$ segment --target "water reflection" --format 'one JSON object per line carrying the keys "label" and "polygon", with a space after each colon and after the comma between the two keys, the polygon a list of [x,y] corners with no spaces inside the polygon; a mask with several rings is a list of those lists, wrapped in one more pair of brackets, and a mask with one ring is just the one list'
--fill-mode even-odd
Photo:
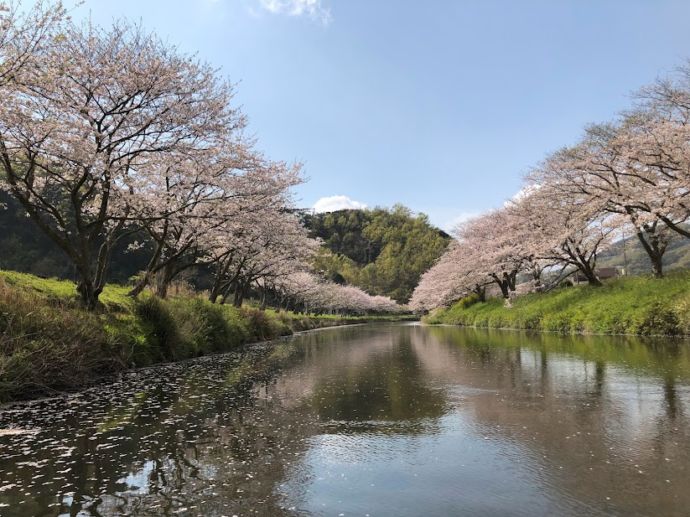
{"label": "water reflection", "polygon": [[253,348],[249,353],[220,356],[128,374],[114,384],[75,395],[5,408],[0,414],[0,427],[28,429],[36,432],[0,436],[0,515],[108,515],[125,513],[139,515],[288,515],[293,514],[344,515],[466,515],[639,514],[686,515],[690,502],[690,347],[687,343],[616,338],[569,338],[547,335],[403,325],[372,325],[308,333],[274,347]]}

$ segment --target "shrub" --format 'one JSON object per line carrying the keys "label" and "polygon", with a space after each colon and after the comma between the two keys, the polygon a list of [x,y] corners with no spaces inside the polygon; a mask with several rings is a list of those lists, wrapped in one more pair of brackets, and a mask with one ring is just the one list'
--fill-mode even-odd
{"label": "shrub", "polygon": [[474,293],[467,296],[458,301],[457,303],[460,308],[467,308],[481,301],[478,295]]}
{"label": "shrub", "polygon": [[247,319],[252,337],[256,340],[264,340],[273,339],[277,337],[292,334],[292,329],[282,320],[271,314],[267,311],[251,308],[245,308],[241,311]]}
{"label": "shrub", "polygon": [[670,308],[665,306],[657,302],[646,310],[641,321],[632,329],[636,334],[647,335],[661,334],[662,335],[679,335],[682,331],[680,321],[678,315]]}
{"label": "shrub", "polygon": [[246,323],[234,307],[216,305],[198,298],[192,299],[178,299],[171,302],[172,309],[179,326],[182,339],[188,350],[188,356],[195,356],[227,351],[237,347],[249,341],[249,334]]}
{"label": "shrub", "polygon": [[157,297],[149,296],[138,300],[135,306],[135,312],[145,329],[147,338],[148,348],[145,353],[149,356],[142,362],[149,363],[158,360],[171,360],[177,358],[180,346],[183,342],[178,323],[164,302]]}

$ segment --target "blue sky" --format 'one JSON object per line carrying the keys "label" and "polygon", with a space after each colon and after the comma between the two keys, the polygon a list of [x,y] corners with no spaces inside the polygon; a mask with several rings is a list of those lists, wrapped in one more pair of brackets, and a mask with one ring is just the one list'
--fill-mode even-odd
{"label": "blue sky", "polygon": [[607,120],[629,105],[631,92],[690,57],[689,0],[524,0],[414,0],[89,0],[72,12],[75,19],[87,16],[104,25],[119,17],[141,20],[144,26],[214,65],[239,86],[236,99],[250,118],[250,129],[271,158],[303,161],[309,181],[298,189],[299,205],[309,208],[323,198],[339,196],[370,206],[389,206],[397,202],[426,213],[438,225],[447,227],[453,220],[497,206],[520,189],[521,175],[552,150],[575,141],[586,123]]}

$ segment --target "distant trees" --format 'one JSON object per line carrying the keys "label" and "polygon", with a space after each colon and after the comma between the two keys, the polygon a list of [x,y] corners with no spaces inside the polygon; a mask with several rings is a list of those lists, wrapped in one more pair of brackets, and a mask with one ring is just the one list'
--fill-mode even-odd
{"label": "distant trees", "polygon": [[649,260],[651,274],[656,277],[663,276],[663,257],[673,236],[690,238],[687,222],[690,215],[690,61],[671,76],[639,91],[634,106],[612,123],[589,126],[578,144],[554,152],[531,171],[520,194],[499,209],[480,216],[460,226],[455,232],[456,242],[423,276],[411,299],[411,306],[421,311],[447,304],[493,283],[504,298],[509,299],[515,291],[516,275],[530,275],[534,289],[542,289],[541,276],[542,271],[570,273],[576,272],[592,285],[600,285],[596,265],[599,254],[626,233],[636,235]]}
{"label": "distant trees", "polygon": [[444,251],[450,239],[447,235],[431,225],[424,214],[415,215],[401,204],[390,209],[350,210],[305,216],[305,221],[313,237],[321,238],[333,254],[320,254],[316,261],[319,268],[326,272],[329,277],[336,281],[340,279],[375,294],[391,297],[401,303],[408,301],[422,273],[432,265]]}
{"label": "distant trees", "polygon": [[307,312],[317,312],[340,313],[359,315],[370,313],[391,314],[402,312],[404,308],[389,297],[381,296],[372,296],[356,286],[339,285],[326,281],[309,272],[301,272],[282,277],[276,286],[281,297],[281,307]]}
{"label": "distant trees", "polygon": [[183,53],[140,27],[121,21],[106,29],[89,24],[77,25],[66,19],[62,5],[40,2],[26,12],[17,4],[0,6],[0,188],[11,195],[44,234],[69,258],[77,279],[77,291],[85,308],[94,310],[106,283],[109,263],[118,243],[127,242],[129,248],[142,247],[141,235],[151,255],[130,295],[136,296],[149,284],[164,298],[171,282],[187,269],[203,267],[212,279],[211,301],[223,303],[230,297],[238,307],[251,290],[274,291],[295,298],[297,278],[309,278],[308,285],[317,284],[321,298],[331,300],[310,306],[326,310],[378,310],[384,305],[375,297],[307,276],[318,242],[310,237],[293,212],[291,188],[301,182],[300,166],[271,161],[255,149],[253,140],[244,137],[245,117],[232,103],[234,88],[209,65]]}

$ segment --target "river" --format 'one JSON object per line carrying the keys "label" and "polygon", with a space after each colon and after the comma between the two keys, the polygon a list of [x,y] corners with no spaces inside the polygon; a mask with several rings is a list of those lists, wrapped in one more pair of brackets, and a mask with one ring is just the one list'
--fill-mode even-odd
{"label": "river", "polygon": [[558,515],[690,515],[690,346],[689,342],[615,337],[574,337],[401,324],[374,324],[307,332],[273,345],[254,346],[245,354],[233,353],[126,373],[116,381],[78,393],[0,408],[0,433],[0,515],[327,515],[331,516]]}

